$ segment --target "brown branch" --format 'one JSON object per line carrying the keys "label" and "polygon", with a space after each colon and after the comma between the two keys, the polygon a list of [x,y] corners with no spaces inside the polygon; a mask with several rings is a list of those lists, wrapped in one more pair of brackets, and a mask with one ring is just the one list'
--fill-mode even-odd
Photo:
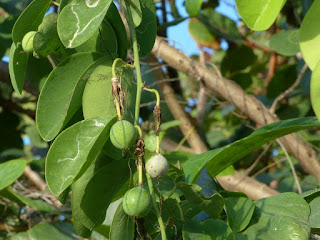
{"label": "brown branch", "polygon": [[272,52],[270,57],[269,64],[269,68],[266,78],[266,82],[269,83],[274,75],[276,71],[277,61],[277,54],[274,52]]}
{"label": "brown branch", "polygon": [[[152,52],[156,57],[162,59],[176,69],[184,73],[188,76],[198,81],[202,81],[205,85],[207,89],[215,93],[221,97],[227,100],[258,125],[261,126],[272,123],[279,120],[276,116],[267,109],[264,104],[255,97],[246,93],[240,86],[233,81],[222,77],[216,72],[189,58],[173,47],[169,45],[161,38],[157,37]],[[319,160],[315,151],[301,139],[294,134],[291,134],[281,138],[281,141],[289,152],[295,157],[297,158],[304,170],[315,177],[320,181],[320,167]]]}
{"label": "brown branch", "polygon": [[[174,91],[171,86],[166,83],[162,82],[159,86],[167,103],[169,108],[175,119],[181,120],[180,129],[185,136],[190,135],[187,139],[188,143],[193,149],[195,153],[203,153],[208,151],[208,149],[201,139],[196,131],[190,131],[193,127],[185,112],[181,107],[177,101]],[[222,186],[228,190],[243,191],[249,198],[254,199],[258,199],[274,195],[279,193],[264,184],[243,175],[236,171],[235,174],[225,177],[217,177],[217,179]],[[164,79],[163,73],[161,69],[154,70],[155,79]],[[147,58],[153,62],[157,60],[151,55]],[[232,189],[230,188],[232,185]]]}
{"label": "brown branch", "polygon": [[35,119],[36,114],[35,111],[22,108],[21,106],[16,103],[9,101],[6,100],[0,97],[0,106],[5,110],[9,112],[15,112],[25,114],[29,116],[30,118]]}
{"label": "brown branch", "polygon": [[266,53],[270,54],[274,53],[274,51],[264,46],[258,44],[254,42],[247,39],[243,39],[245,45],[251,48],[253,48],[261,50]]}
{"label": "brown branch", "polygon": [[298,87],[301,81],[304,74],[307,71],[308,67],[306,63],[301,70],[296,80],[292,86],[278,96],[274,101],[271,107],[270,108],[270,112],[274,114],[277,104],[285,98],[292,92],[293,92],[296,87]]}

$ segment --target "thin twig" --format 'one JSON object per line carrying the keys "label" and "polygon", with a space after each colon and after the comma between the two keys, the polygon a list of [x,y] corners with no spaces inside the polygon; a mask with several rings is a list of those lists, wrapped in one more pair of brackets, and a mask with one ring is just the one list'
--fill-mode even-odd
{"label": "thin twig", "polygon": [[283,150],[286,157],[289,163],[293,175],[297,186],[298,192],[300,195],[302,192],[301,185],[300,185],[298,177],[295,170],[294,166],[290,157],[286,149],[282,143],[278,140],[277,141],[279,145],[280,145]]}
{"label": "thin twig", "polygon": [[282,159],[281,159],[277,161],[273,162],[275,163],[270,164],[267,166],[261,169],[250,177],[254,177],[253,178],[259,175],[268,169],[282,162],[287,160],[288,159],[284,158]]}
{"label": "thin twig", "polygon": [[250,173],[252,171],[262,158],[269,150],[272,143],[271,141],[261,153],[250,167],[245,170],[245,175],[247,175],[247,177]]}
{"label": "thin twig", "polygon": [[275,112],[275,111],[277,104],[285,98],[297,87],[298,87],[301,81],[304,74],[307,71],[308,67],[306,63],[301,70],[296,80],[293,85],[277,97],[274,101],[271,107],[270,106],[270,111],[273,115]]}

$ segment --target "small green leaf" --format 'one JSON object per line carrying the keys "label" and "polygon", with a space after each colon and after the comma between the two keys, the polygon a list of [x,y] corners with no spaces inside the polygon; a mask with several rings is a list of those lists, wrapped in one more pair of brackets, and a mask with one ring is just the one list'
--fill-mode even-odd
{"label": "small green leaf", "polygon": [[320,60],[314,69],[313,69],[312,73],[310,89],[310,95],[312,107],[318,119],[320,119],[320,103],[319,105],[320,97]]}
{"label": "small green leaf", "polygon": [[320,197],[318,197],[314,199],[309,203],[311,211],[311,214],[309,219],[310,223],[310,227],[313,228],[320,228]]}
{"label": "small green leaf", "polygon": [[112,1],[110,0],[100,0],[88,1],[78,0],[72,2],[63,8],[63,9],[59,15],[58,22],[58,33],[62,42],[65,47],[70,48],[74,48],[80,45],[89,39],[95,32],[98,28],[102,21]]}
{"label": "small green leaf", "polygon": [[187,199],[190,203],[194,204],[196,207],[200,208],[208,214],[213,218],[218,218],[223,210],[224,200],[218,193],[216,193],[209,197],[207,197],[200,193],[201,188],[197,185],[193,184],[194,185],[190,185],[184,182],[180,182],[176,184],[176,187],[181,190],[183,194]]}
{"label": "small green leaf", "polygon": [[305,200],[302,197],[295,193],[283,193],[278,195],[259,200],[255,202],[256,207],[252,219],[248,228],[243,232],[237,236],[237,239],[243,240],[268,239],[294,239],[305,240],[309,239],[310,226],[308,220],[310,212],[309,206]]}
{"label": "small green leaf", "polygon": [[128,44],[128,40],[125,27],[122,20],[117,8],[113,2],[112,2],[106,14],[105,18],[109,23],[112,27],[116,36],[118,45],[118,49],[117,50],[118,56],[124,60],[126,59],[127,55]]}
{"label": "small green leaf", "polygon": [[25,206],[26,205],[36,209],[40,211],[52,212],[56,212],[56,209],[52,206],[45,202],[41,200],[33,200],[29,198],[23,196],[19,194],[8,188],[5,189],[0,191],[0,195],[13,201],[17,203],[21,206]]}
{"label": "small green leaf", "polygon": [[47,155],[45,173],[48,186],[52,193],[58,196],[74,182],[76,178],[81,176],[86,169],[95,158],[108,138],[109,138],[109,131],[111,126],[114,122],[114,118],[109,117],[104,118],[90,119],[79,122],[62,132],[54,141]]}
{"label": "small green leaf", "polygon": [[[140,24],[142,20],[142,13],[140,4],[140,0],[132,0],[128,3],[130,3],[130,7],[134,24],[135,27],[138,27]],[[123,0],[122,3],[123,8],[124,6],[125,12],[127,7],[126,2],[128,1]]]}
{"label": "small green leaf", "polygon": [[268,29],[272,25],[280,11],[285,4],[286,0],[236,0],[236,5],[239,13],[245,23],[253,30],[258,31],[262,31]]}
{"label": "small green leaf", "polygon": [[24,160],[18,159],[16,160],[11,160],[0,164],[0,180],[1,178],[0,185],[0,190],[11,185],[12,183],[22,175],[26,166],[26,161]]}
{"label": "small green leaf", "polygon": [[[86,119],[98,117],[103,116],[116,116],[116,111],[114,106],[112,93],[111,89],[112,67],[112,61],[106,60],[99,65],[93,72],[87,82],[83,95],[82,103],[83,109],[84,118]],[[118,61],[116,68],[121,80],[121,85],[125,93],[124,106],[124,118],[129,121],[133,121],[132,117],[134,112],[136,92],[135,93],[136,85],[134,82],[134,78],[133,74],[132,69],[122,66],[125,64],[121,61]]]}
{"label": "small green leaf", "polygon": [[11,80],[12,85],[14,89],[17,93],[21,95],[22,93],[25,77],[28,59],[28,56],[25,52],[24,54],[21,43],[19,42],[18,44],[12,43],[10,50],[9,59],[9,72]]}
{"label": "small green leaf", "polygon": [[119,240],[117,239],[126,240],[130,240],[134,239],[135,224],[133,219],[125,213],[122,206],[122,201],[119,205],[113,218],[110,234],[110,240]]}
{"label": "small green leaf", "polygon": [[33,0],[18,18],[12,30],[12,38],[14,43],[17,44],[17,43],[22,41],[24,35],[30,31],[37,31],[38,26],[41,24],[42,20],[50,5],[52,1],[50,0]]}
{"label": "small green leaf", "polygon": [[91,231],[97,226],[103,223],[106,216],[106,212],[109,205],[112,201],[115,195],[130,177],[130,170],[128,164],[128,159],[124,158],[120,160],[112,162],[112,159],[102,152],[86,171],[72,186],[72,209],[74,221],[77,221],[87,228]]}
{"label": "small green leaf", "polygon": [[312,71],[314,70],[320,59],[320,30],[317,25],[318,21],[319,21],[320,3],[319,1],[314,1],[311,7],[308,11],[302,22],[300,29],[300,48],[304,59]]}
{"label": "small green leaf", "polygon": [[269,44],[271,49],[272,49],[278,53],[285,56],[293,56],[297,54],[300,50],[299,40],[300,38],[299,29],[292,29],[290,30],[285,30],[273,35],[271,39]]}
{"label": "small green leaf", "polygon": [[255,149],[273,140],[291,133],[314,127],[319,127],[320,124],[315,117],[310,117],[306,118],[300,118],[280,121],[265,126],[257,130],[247,137],[244,138],[233,143],[218,149],[212,150],[202,154],[196,155],[182,164],[186,176],[187,182],[192,183],[196,182],[197,178],[204,167],[206,167],[211,176],[214,177],[223,170]]}
{"label": "small green leaf", "polygon": [[190,16],[194,16],[198,15],[202,5],[203,1],[204,0],[186,0],[185,3],[186,10],[187,12]]}
{"label": "small green leaf", "polygon": [[137,40],[139,47],[139,56],[142,57],[146,57],[151,51],[153,47],[155,41],[157,30],[157,25],[156,16],[155,5],[153,0],[140,0],[141,5],[142,17],[142,21],[140,25],[136,28]]}
{"label": "small green leaf", "polygon": [[245,197],[228,197],[226,198],[225,199],[225,204],[228,221],[229,225],[234,232],[239,232],[245,229],[248,225],[250,221],[254,211],[255,206],[253,202],[249,199]]}
{"label": "small green leaf", "polygon": [[208,219],[206,220],[201,222],[194,220],[189,220],[184,223],[182,234],[184,240],[192,240],[196,239],[207,240],[233,240],[235,239],[231,229],[228,226],[225,222],[219,219]]}
{"label": "small green leaf", "polygon": [[81,105],[81,100],[82,94],[86,81],[92,72],[90,66],[96,67],[102,61],[111,58],[108,56],[101,58],[102,54],[92,53],[79,53],[71,56],[60,63],[50,74],[41,91],[38,102],[37,109],[37,118],[36,116],[38,130],[42,138],[47,141],[51,141],[59,133],[62,128],[72,117],[77,111]]}

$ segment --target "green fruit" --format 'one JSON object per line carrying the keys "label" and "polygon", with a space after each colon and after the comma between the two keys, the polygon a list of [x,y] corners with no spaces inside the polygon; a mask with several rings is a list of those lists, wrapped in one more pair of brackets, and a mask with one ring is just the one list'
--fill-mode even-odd
{"label": "green fruit", "polygon": [[35,35],[38,32],[34,31],[31,31],[27,33],[23,38],[22,43],[22,47],[25,52],[29,53],[33,53],[34,49],[33,46],[33,42]]}
{"label": "green fruit", "polygon": [[151,208],[151,204],[152,204],[150,195],[144,188],[140,187],[136,187],[129,190],[128,190],[124,197],[123,202],[123,208],[124,212],[130,216],[134,216],[140,218],[145,217],[149,212]]}
{"label": "green fruit", "polygon": [[110,133],[110,139],[112,143],[115,147],[119,149],[123,149],[128,148],[132,146],[136,140],[137,136],[136,135],[136,130],[133,125],[129,122],[125,120],[120,120],[115,123],[111,128]]}

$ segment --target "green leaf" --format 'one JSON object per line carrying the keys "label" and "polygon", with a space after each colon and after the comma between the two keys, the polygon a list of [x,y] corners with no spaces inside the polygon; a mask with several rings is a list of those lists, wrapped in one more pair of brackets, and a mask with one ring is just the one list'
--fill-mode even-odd
{"label": "green leaf", "polygon": [[285,56],[293,56],[297,54],[300,50],[299,40],[300,38],[299,29],[292,29],[290,30],[285,30],[273,35],[271,39],[269,44],[270,48],[277,52],[278,53]]}
{"label": "green leaf", "polygon": [[319,56],[320,48],[320,30],[317,25],[319,19],[320,5],[320,1],[314,1],[311,7],[304,18],[301,25],[300,30],[300,48],[304,59],[312,71],[316,68],[316,66],[320,59],[320,54]]}
{"label": "green leaf", "polygon": [[1,178],[0,185],[0,190],[11,185],[12,183],[22,175],[26,166],[26,161],[24,160],[18,159],[16,160],[11,160],[0,164],[0,180]]}
{"label": "green leaf", "polygon": [[308,203],[314,199],[315,198],[320,197],[320,188],[318,188],[316,189],[310,190],[303,193],[301,195]]}
{"label": "green leaf", "polygon": [[[320,60],[319,62],[313,70],[312,73],[310,89],[310,95],[312,107],[314,112],[318,119],[320,119],[320,103],[319,105],[320,97]],[[314,51],[316,51],[315,49]]]}
{"label": "green leaf", "polygon": [[[116,116],[116,111],[114,105],[111,87],[112,69],[112,63],[108,60],[100,64],[93,72],[87,82],[83,95],[82,103],[83,109],[84,118],[86,119],[98,117],[103,116]],[[136,92],[136,85],[133,81],[134,77],[131,69],[124,66],[124,62],[118,61],[116,68],[121,80],[121,85],[125,93],[124,106],[124,118],[129,121],[133,121],[132,117],[134,112]]]}
{"label": "green leaf", "polygon": [[245,197],[228,197],[226,198],[225,199],[225,204],[228,221],[229,225],[234,232],[239,232],[245,229],[248,225],[250,221],[254,211],[255,206],[253,202],[249,199]]}
{"label": "green leaf", "polygon": [[196,182],[197,178],[204,167],[206,167],[211,176],[214,177],[223,170],[255,149],[273,140],[291,133],[314,127],[319,127],[320,124],[315,117],[309,117],[307,118],[300,118],[280,121],[265,126],[257,130],[247,137],[228,145],[218,149],[212,150],[202,154],[196,155],[182,164],[186,176],[187,182],[192,183]]}
{"label": "green leaf", "polygon": [[194,185],[190,185],[184,182],[180,182],[176,184],[176,188],[180,189],[189,202],[193,204],[197,207],[204,211],[208,214],[213,218],[218,218],[223,210],[224,200],[218,193],[216,193],[209,197],[207,197],[200,193],[201,188],[197,185],[193,184]]}
{"label": "green leaf", "polygon": [[62,42],[65,47],[70,48],[74,48],[80,45],[89,39],[95,32],[98,28],[102,21],[112,1],[110,0],[102,0],[88,1],[78,0],[72,2],[63,8],[63,9],[59,15],[58,22],[58,33]]}
{"label": "green leaf", "polygon": [[37,127],[42,138],[47,141],[51,141],[60,131],[65,124],[71,119],[81,105],[81,99],[83,90],[86,82],[92,71],[90,67],[91,65],[95,66],[106,59],[110,59],[110,57],[108,56],[101,58],[102,55],[94,53],[79,53],[71,56],[60,63],[50,74],[41,91],[38,102],[37,109]]}
{"label": "green leaf", "polygon": [[190,16],[194,16],[198,15],[202,5],[203,1],[204,0],[186,0],[185,3],[186,10],[187,12]]}
{"label": "green leaf", "polygon": [[308,219],[310,212],[309,206],[302,197],[295,193],[285,193],[259,200],[255,202],[256,207],[254,213],[252,220],[248,228],[244,232],[237,236],[237,239],[255,240],[256,239],[294,239],[305,240],[309,239],[310,225],[309,227]]}
{"label": "green leaf", "polygon": [[7,188],[0,191],[0,195],[13,201],[17,203],[21,206],[25,206],[26,205],[34,208],[40,211],[51,212],[56,212],[56,209],[52,206],[41,200],[33,200],[29,198],[23,196],[19,194],[8,188]]}
{"label": "green leaf", "polygon": [[[135,28],[136,26],[137,28],[140,24],[142,20],[143,15],[142,14],[140,2],[140,0],[132,0],[129,2],[133,20]],[[123,0],[122,3],[122,5],[125,10],[126,13],[127,9],[126,11],[127,6],[126,3],[128,1]]]}
{"label": "green leaf", "polygon": [[15,15],[17,16],[21,14],[21,13],[25,8],[32,0],[0,0],[0,4],[1,8],[2,8],[11,15]]}
{"label": "green leaf", "polygon": [[207,8],[202,11],[202,12],[198,17],[199,20],[203,23],[214,33],[226,39],[240,44],[242,43],[242,39],[237,26],[235,22],[229,18],[217,12],[216,12],[214,8]]}
{"label": "green leaf", "polygon": [[78,240],[79,238],[70,223],[58,222],[53,222],[47,223],[49,222],[45,223],[40,223],[34,226],[26,232],[18,233],[13,235],[11,239],[14,240],[20,240],[24,239],[33,240],[38,240],[42,239],[49,240],[55,240],[59,239],[68,240]]}
{"label": "green leaf", "polygon": [[124,212],[122,205],[122,201],[119,205],[113,218],[110,234],[110,240],[119,240],[117,239],[126,240],[130,240],[134,239],[135,225],[134,220]]}
{"label": "green leaf", "polygon": [[27,78],[30,82],[36,89],[40,91],[42,88],[46,80],[53,69],[51,64],[47,58],[41,58],[29,57],[28,60],[27,70],[26,74]]}
{"label": "green leaf", "polygon": [[52,1],[50,0],[33,0],[18,18],[12,30],[12,38],[14,43],[17,44],[17,43],[22,41],[24,35],[30,31],[37,31],[38,26],[40,25],[42,21],[44,16],[48,9]]}
{"label": "green leaf", "polygon": [[50,13],[44,17],[43,22],[39,25],[38,30],[33,40],[34,52],[39,55],[47,56],[51,54],[54,54],[59,51],[60,48],[64,48],[59,38],[57,30],[57,23],[58,15],[55,13]]}
{"label": "green leaf", "polygon": [[211,48],[216,49],[220,48],[220,42],[216,39],[214,35],[206,26],[206,25],[201,22],[196,18],[191,18],[189,21],[188,27],[190,34],[195,41],[201,46],[203,46]]}
{"label": "green leaf", "polygon": [[192,240],[196,239],[207,240],[233,240],[235,239],[231,230],[226,223],[221,220],[217,219],[208,219],[206,220],[201,222],[194,220],[190,220],[186,221],[183,228],[182,235],[184,240]]}
{"label": "green leaf", "polygon": [[9,59],[9,72],[11,80],[12,85],[14,89],[17,93],[21,95],[22,93],[25,77],[26,69],[28,60],[28,56],[25,52],[24,54],[21,43],[16,44],[12,43],[10,50]]}
{"label": "green leaf", "polygon": [[117,50],[118,56],[124,60],[126,59],[127,55],[128,44],[128,40],[125,27],[122,20],[117,8],[113,2],[112,2],[106,14],[105,18],[109,23],[112,27],[116,36],[118,45],[118,49]]}
{"label": "green leaf", "polygon": [[58,196],[74,182],[76,178],[81,176],[81,175],[95,158],[108,138],[109,138],[109,130],[114,121],[111,117],[106,117],[104,118],[90,119],[79,122],[62,132],[54,141],[47,155],[45,173],[48,186],[52,193]]}
{"label": "green leaf", "polygon": [[318,197],[314,199],[309,203],[311,211],[311,214],[309,219],[310,223],[310,227],[313,228],[320,228],[320,197]]}
{"label": "green leaf", "polygon": [[280,11],[285,4],[286,0],[236,0],[236,5],[239,13],[245,23],[253,30],[258,31],[262,31],[268,29],[272,25]]}
{"label": "green leaf", "polygon": [[142,15],[142,21],[140,25],[136,28],[137,40],[139,47],[139,56],[142,57],[146,57],[151,51],[153,47],[155,41],[157,30],[157,25],[156,16],[155,5],[153,0],[140,0]]}
{"label": "green leaf", "polygon": [[130,170],[128,164],[128,159],[124,158],[120,160],[109,163],[113,160],[107,156],[104,152],[88,169],[72,186],[72,209],[74,221],[77,221],[87,228],[92,231],[97,226],[103,223],[106,216],[106,212],[109,205],[112,201],[115,195],[130,177]]}

